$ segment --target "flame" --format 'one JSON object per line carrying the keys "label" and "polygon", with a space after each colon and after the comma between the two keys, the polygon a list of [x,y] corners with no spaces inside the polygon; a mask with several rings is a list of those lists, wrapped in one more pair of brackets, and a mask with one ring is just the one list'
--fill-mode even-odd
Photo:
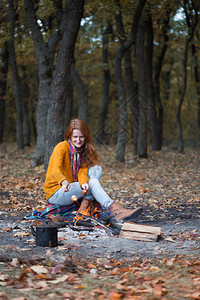
{"label": "flame", "polygon": [[[84,216],[88,216],[92,218],[97,220],[98,218],[98,213],[99,211],[97,207],[93,207],[92,202],[93,201],[89,201],[88,204],[87,208],[86,208],[82,210],[80,210],[81,206],[77,212],[78,213],[80,214],[78,216],[77,214],[74,218],[75,221],[74,226],[76,226],[76,225],[79,220],[83,220],[84,218]],[[112,224],[110,223],[106,224],[106,226],[108,227]]]}
{"label": "flame", "polygon": [[76,225],[79,220],[84,219],[84,215],[89,216],[91,216],[90,210],[90,206],[89,206],[85,209],[77,212],[81,214],[82,215],[76,215],[74,218],[74,220],[76,220],[74,224],[75,227]]}

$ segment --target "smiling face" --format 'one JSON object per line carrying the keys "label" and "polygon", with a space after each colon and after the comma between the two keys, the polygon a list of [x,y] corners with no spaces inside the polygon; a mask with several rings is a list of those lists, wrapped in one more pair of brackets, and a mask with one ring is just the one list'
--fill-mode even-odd
{"label": "smiling face", "polygon": [[82,147],[84,145],[85,141],[85,137],[80,130],[76,129],[73,129],[71,137],[71,141],[74,146],[78,148]]}

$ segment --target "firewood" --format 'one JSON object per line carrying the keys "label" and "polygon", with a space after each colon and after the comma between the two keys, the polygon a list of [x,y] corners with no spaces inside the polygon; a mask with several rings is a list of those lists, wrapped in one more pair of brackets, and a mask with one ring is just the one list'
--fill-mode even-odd
{"label": "firewood", "polygon": [[125,231],[121,231],[119,237],[121,238],[125,238],[134,240],[147,241],[158,241],[158,235],[146,233],[136,232]]}
{"label": "firewood", "polygon": [[137,224],[129,222],[125,222],[122,226],[122,230],[132,231],[143,232],[153,233],[156,234],[161,235],[162,231],[161,233],[161,228],[159,227],[151,226],[147,225]]}
{"label": "firewood", "polygon": [[145,225],[132,223],[130,222],[126,222],[122,225],[119,237],[123,238],[134,239],[132,240],[151,241],[157,241],[161,238],[162,234],[161,228],[159,227]]}

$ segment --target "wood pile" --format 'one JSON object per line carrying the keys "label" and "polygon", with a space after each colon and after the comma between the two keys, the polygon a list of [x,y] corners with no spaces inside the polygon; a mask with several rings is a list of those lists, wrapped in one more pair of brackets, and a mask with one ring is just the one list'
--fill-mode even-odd
{"label": "wood pile", "polygon": [[122,225],[119,237],[122,238],[126,238],[134,240],[147,241],[158,241],[162,236],[162,232],[160,227],[151,226],[147,225],[137,224],[129,222],[126,222]]}

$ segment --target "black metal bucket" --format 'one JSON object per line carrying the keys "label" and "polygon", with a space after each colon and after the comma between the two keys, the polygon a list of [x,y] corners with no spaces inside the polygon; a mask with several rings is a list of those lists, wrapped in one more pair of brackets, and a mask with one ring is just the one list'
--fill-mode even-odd
{"label": "black metal bucket", "polygon": [[31,231],[34,236],[35,236],[36,240],[36,244],[37,246],[48,247],[56,247],[58,244],[57,237],[58,227],[54,225],[50,225],[46,224],[47,225],[42,225],[36,226],[36,229],[33,228],[33,226],[31,226]]}

